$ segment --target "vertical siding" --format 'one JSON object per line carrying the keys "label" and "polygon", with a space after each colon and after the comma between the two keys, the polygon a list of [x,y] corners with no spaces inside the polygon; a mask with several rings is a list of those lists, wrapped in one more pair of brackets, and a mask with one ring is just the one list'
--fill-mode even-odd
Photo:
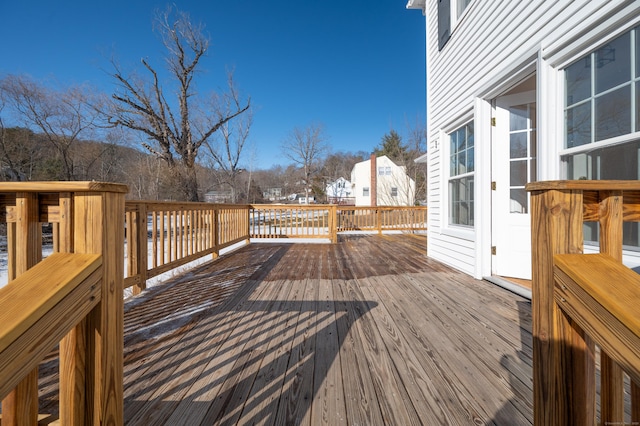
{"label": "vertical siding", "polygon": [[[469,6],[462,20],[452,28],[452,36],[442,50],[438,51],[437,38],[437,0],[428,0],[426,14],[427,44],[427,114],[429,138],[428,189],[429,217],[429,255],[473,275],[477,273],[476,233],[457,233],[453,227],[448,227],[442,203],[447,203],[447,159],[443,157],[446,141],[441,132],[451,131],[454,124],[473,110],[475,99],[481,96],[496,96],[500,93],[491,93],[491,88],[501,79],[506,81],[527,58],[534,57],[547,46],[573,42],[583,36],[580,31],[587,21],[603,20],[633,2],[627,1],[610,1],[560,0],[496,1],[474,0]],[[484,193],[479,189],[490,182],[480,182],[476,173],[476,213],[482,205],[491,201],[478,198]],[[476,134],[476,159],[483,158],[480,149],[490,149],[490,141],[481,140]],[[476,229],[482,226],[490,226],[490,222],[481,224],[476,214]]]}

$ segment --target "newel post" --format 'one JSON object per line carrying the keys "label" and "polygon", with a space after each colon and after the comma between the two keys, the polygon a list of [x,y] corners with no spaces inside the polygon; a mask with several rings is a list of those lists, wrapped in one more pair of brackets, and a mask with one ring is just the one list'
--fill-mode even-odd
{"label": "newel post", "polygon": [[123,424],[123,290],[124,266],[122,260],[124,256],[124,196],[127,189],[125,185],[106,185],[102,192],[100,184],[96,184],[97,190],[93,192],[76,192],[74,199],[74,253],[100,253],[103,258],[103,272],[101,284],[101,301],[86,318],[86,335],[85,364],[87,405],[84,419],[76,418],[76,424],[91,424],[96,425],[111,424],[118,425]]}
{"label": "newel post", "polygon": [[[622,263],[623,255],[623,191],[599,191],[599,213],[598,211],[600,230],[600,253],[606,253]],[[622,368],[610,358],[608,354],[602,351],[601,356],[601,416],[603,424],[624,424],[624,378]]]}
{"label": "newel post", "polygon": [[554,299],[553,255],[568,253],[581,253],[583,246],[583,195],[581,190],[571,190],[552,182],[540,182],[531,190],[532,220],[532,292],[533,348],[534,412],[534,424],[547,425],[566,425],[570,424],[591,425],[595,424],[595,369],[593,344],[584,340],[584,334],[559,308]]}
{"label": "newel post", "polygon": [[328,210],[329,220],[329,236],[332,243],[337,243],[337,229],[338,225],[337,209],[337,205],[330,205]]}
{"label": "newel post", "polygon": [[127,263],[128,271],[127,276],[132,277],[136,276],[139,278],[133,286],[133,294],[136,295],[145,290],[146,286],[148,263],[148,213],[146,203],[136,203],[136,209],[126,214],[128,244],[127,245]]}

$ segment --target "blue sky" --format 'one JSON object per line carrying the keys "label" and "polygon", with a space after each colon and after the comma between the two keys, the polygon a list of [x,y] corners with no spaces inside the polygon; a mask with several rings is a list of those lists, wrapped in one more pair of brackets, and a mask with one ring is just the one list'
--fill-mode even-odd
{"label": "blue sky", "polygon": [[[419,11],[405,9],[406,0],[319,0],[315,1],[253,0],[211,0],[205,1],[173,1],[177,8],[190,13],[193,21],[203,23],[212,41],[208,55],[201,63],[202,74],[197,79],[198,90],[203,93],[226,87],[226,68],[233,68],[235,81],[243,94],[251,96],[255,111],[250,140],[256,154],[258,169],[290,163],[281,154],[280,145],[294,127],[305,127],[312,123],[322,123],[333,151],[372,151],[391,128],[404,136],[408,128],[425,121],[425,53],[424,18]],[[140,58],[144,57],[160,67],[164,51],[151,26],[155,11],[166,9],[167,2],[147,0],[73,1],[0,1],[0,16],[4,17],[0,30],[0,77],[9,74],[25,74],[36,80],[60,86],[88,83],[110,94],[114,89],[110,59],[114,54],[124,69],[140,69]]]}

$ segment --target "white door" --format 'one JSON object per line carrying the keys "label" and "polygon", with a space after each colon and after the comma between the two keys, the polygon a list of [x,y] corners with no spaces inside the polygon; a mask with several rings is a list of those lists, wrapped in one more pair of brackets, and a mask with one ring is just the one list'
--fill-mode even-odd
{"label": "white door", "polygon": [[526,183],[536,180],[536,157],[537,147],[535,90],[503,97],[496,99],[495,120],[492,143],[492,274],[507,277],[531,279],[530,198],[525,189]]}

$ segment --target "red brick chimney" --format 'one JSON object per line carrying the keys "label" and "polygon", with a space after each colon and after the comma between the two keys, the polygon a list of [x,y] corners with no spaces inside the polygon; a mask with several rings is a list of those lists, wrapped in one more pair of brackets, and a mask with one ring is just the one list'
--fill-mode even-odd
{"label": "red brick chimney", "polygon": [[370,191],[371,207],[377,206],[377,158],[375,154],[376,153],[372,153],[370,158],[371,168],[371,176]]}

